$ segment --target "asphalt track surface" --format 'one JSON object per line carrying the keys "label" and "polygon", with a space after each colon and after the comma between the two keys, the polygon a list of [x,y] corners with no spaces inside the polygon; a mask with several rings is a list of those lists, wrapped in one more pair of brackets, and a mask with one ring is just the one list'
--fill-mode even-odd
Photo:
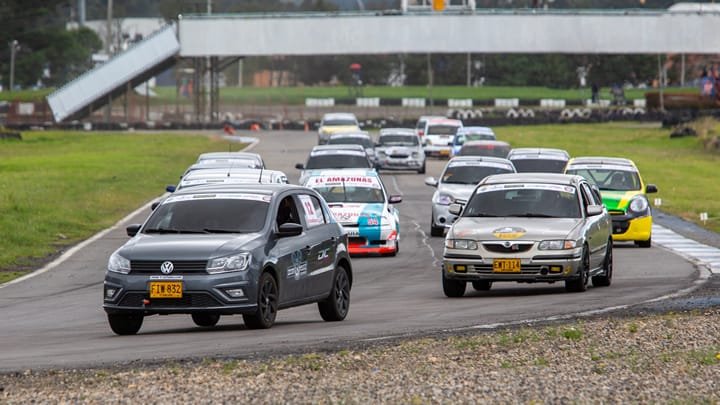
{"label": "asphalt track surface", "polygon": [[[399,206],[401,217],[401,251],[393,258],[370,257],[353,259],[354,282],[349,315],[344,322],[324,323],[314,304],[280,311],[275,326],[269,330],[246,330],[241,316],[224,316],[216,328],[197,328],[188,315],[154,316],[146,318],[138,336],[117,336],[109,329],[102,306],[102,284],[108,256],[126,241],[125,224],[142,222],[150,211],[143,210],[125,223],[89,244],[49,271],[0,289],[0,371],[31,369],[103,366],[134,361],[158,361],[212,356],[245,357],[335,347],[399,336],[423,334],[564,315],[622,305],[630,305],[670,294],[693,285],[699,272],[691,263],[662,248],[639,249],[631,245],[616,244],[613,286],[606,288],[589,288],[585,293],[566,293],[562,283],[540,284],[495,283],[490,292],[476,292],[470,287],[464,298],[448,299],[442,292],[440,273],[443,238],[429,238],[430,200],[434,190],[422,182],[426,175],[439,176],[445,161],[428,159],[428,173],[424,176],[409,172],[384,173],[383,178],[390,194],[402,193],[404,200]],[[317,139],[313,132],[269,132],[258,135],[261,141],[253,150],[262,154],[269,168],[285,171],[293,183],[299,174],[293,165],[304,160]]]}

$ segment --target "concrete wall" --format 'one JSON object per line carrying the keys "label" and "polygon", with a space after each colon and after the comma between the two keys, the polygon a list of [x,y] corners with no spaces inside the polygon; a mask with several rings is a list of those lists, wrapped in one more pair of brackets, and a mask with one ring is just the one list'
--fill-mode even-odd
{"label": "concrete wall", "polygon": [[296,15],[273,17],[231,15],[206,17],[185,17],[179,22],[180,56],[191,57],[211,55],[222,56],[356,54],[431,53],[611,53],[615,54],[668,53],[720,54],[720,13],[642,12],[638,11],[616,12],[553,13],[524,11],[469,14],[366,15],[302,16]]}

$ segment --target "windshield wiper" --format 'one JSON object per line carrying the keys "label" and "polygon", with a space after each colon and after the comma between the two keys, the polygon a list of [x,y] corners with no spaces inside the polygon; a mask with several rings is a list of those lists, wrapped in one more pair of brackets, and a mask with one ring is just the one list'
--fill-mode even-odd
{"label": "windshield wiper", "polygon": [[517,214],[509,215],[507,216],[518,217],[526,217],[530,218],[534,217],[539,218],[552,218],[556,216],[551,215],[535,213],[524,213],[522,214]]}
{"label": "windshield wiper", "polygon": [[485,213],[474,213],[476,214],[468,215],[468,217],[498,217],[498,215],[491,214]]}
{"label": "windshield wiper", "polygon": [[206,233],[240,233],[240,232],[236,230],[226,229],[219,229],[209,228],[205,228],[202,230]]}
{"label": "windshield wiper", "polygon": [[185,230],[169,228],[156,228],[152,229],[148,229],[143,232],[149,234],[154,233],[165,234],[165,233],[188,234],[198,234],[207,233],[206,231],[192,230]]}

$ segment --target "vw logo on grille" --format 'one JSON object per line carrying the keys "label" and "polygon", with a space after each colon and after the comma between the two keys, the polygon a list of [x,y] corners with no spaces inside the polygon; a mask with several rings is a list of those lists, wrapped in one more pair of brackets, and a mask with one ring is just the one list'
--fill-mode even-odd
{"label": "vw logo on grille", "polygon": [[160,269],[163,274],[169,274],[174,270],[174,266],[172,262],[168,261],[166,261],[161,264]]}

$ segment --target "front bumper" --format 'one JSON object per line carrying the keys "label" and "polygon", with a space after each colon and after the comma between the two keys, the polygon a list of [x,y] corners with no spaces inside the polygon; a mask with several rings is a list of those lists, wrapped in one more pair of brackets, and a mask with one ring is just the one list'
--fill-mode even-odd
{"label": "front bumper", "polygon": [[[446,278],[451,279],[469,281],[505,281],[528,282],[550,282],[574,279],[579,276],[578,271],[581,267],[582,255],[581,248],[570,251],[548,251],[538,252],[533,250],[519,257],[513,255],[484,252],[482,256],[478,254],[468,255],[468,251],[453,250],[452,252],[465,252],[463,253],[450,253],[446,250],[443,260],[443,271]],[[510,273],[493,271],[493,259],[512,259],[519,258],[521,263],[520,272]]]}
{"label": "front bumper", "polygon": [[[134,312],[140,312],[146,315],[209,312],[228,315],[233,314],[250,314],[255,312],[257,306],[256,294],[257,288],[250,271],[214,275],[206,274],[194,274],[170,276],[122,274],[107,272],[105,279],[103,293],[103,307],[106,312],[112,314]],[[150,283],[164,281],[182,282],[182,298],[150,298]],[[233,298],[227,293],[228,290],[242,290],[244,296]],[[108,298],[107,293],[110,288],[116,291],[112,297]]]}
{"label": "front bumper", "polygon": [[451,147],[449,146],[431,145],[427,145],[423,148],[426,155],[432,156],[450,157]]}
{"label": "front bumper", "polygon": [[423,164],[423,159],[409,157],[399,158],[376,156],[377,160],[377,166],[379,169],[392,170],[417,170],[422,168]]}
{"label": "front bumper", "polygon": [[396,241],[400,238],[398,232],[391,227],[381,227],[378,233],[378,229],[368,229],[367,231],[356,226],[352,226],[344,225],[348,235],[348,252],[352,255],[381,254],[391,254],[397,251]]}
{"label": "front bumper", "polygon": [[449,205],[445,205],[433,203],[432,208],[432,226],[437,227],[437,228],[442,227],[448,228],[457,220],[457,216],[449,212]]}
{"label": "front bumper", "polygon": [[614,241],[646,241],[651,239],[652,220],[652,216],[637,217],[633,218],[626,215],[611,215],[612,223],[612,237]]}

